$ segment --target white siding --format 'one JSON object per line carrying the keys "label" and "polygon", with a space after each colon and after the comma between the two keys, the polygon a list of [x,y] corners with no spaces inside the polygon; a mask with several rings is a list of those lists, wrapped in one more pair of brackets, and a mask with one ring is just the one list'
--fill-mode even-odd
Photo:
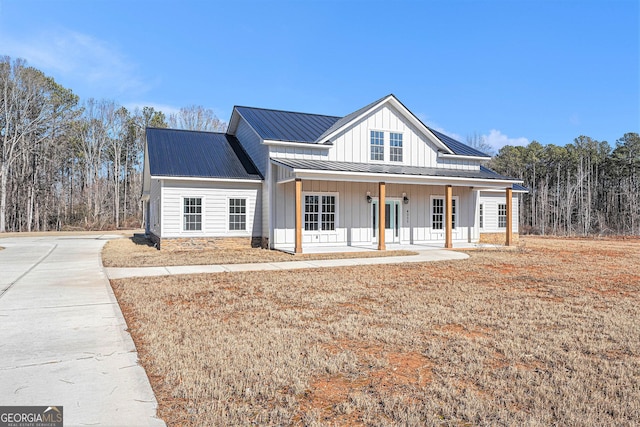
{"label": "white siding", "polygon": [[[480,198],[479,203],[483,205],[484,215],[484,227],[479,231],[484,233],[504,232],[505,228],[498,227],[498,204],[506,204],[506,196],[505,192],[490,192],[482,191],[480,194]],[[513,194],[512,201],[512,223],[513,225],[512,232],[517,233],[519,221],[518,200],[517,194]]]}
{"label": "white siding", "polygon": [[[162,214],[163,218],[162,231],[161,237],[257,237],[262,235],[261,200],[261,184],[257,183],[219,182],[165,180],[162,187]],[[202,231],[183,231],[183,197],[202,197]],[[230,198],[247,198],[246,215],[246,231],[228,231],[229,216],[228,209],[228,202]]]}
{"label": "white siding", "polygon": [[[371,112],[365,117],[342,132],[333,141],[333,147],[329,149],[327,160],[366,163],[378,163],[425,167],[443,167],[455,169],[479,169],[479,163],[475,161],[437,158],[437,147],[431,142],[394,108],[388,104],[384,104]],[[384,132],[384,161],[372,161],[370,154],[370,134],[372,130]],[[389,132],[402,133],[403,137],[403,162],[389,162]]]}
{"label": "white siding", "polygon": [[327,156],[328,152],[326,148],[308,148],[308,144],[300,144],[300,146],[276,146],[272,145],[269,152],[270,156],[274,158],[294,159],[317,160],[328,160]]}
{"label": "white siding", "polygon": [[[374,199],[378,197],[378,183],[341,182],[335,181],[303,181],[303,193],[338,193],[336,224],[336,230],[331,232],[303,232],[303,246],[320,244],[337,245],[370,245],[373,241],[372,204],[367,203],[366,196],[368,191]],[[444,196],[445,192],[444,186],[434,186],[386,184],[386,200],[401,200],[404,192],[410,200],[408,204],[401,204],[400,235],[400,243],[406,244],[411,243],[444,242],[444,230],[433,230],[431,222],[431,196]],[[293,247],[295,237],[295,229],[294,182],[290,182],[283,184],[277,184],[274,208],[274,227],[273,246],[283,248]],[[476,192],[467,187],[453,187],[453,196],[457,198],[457,227],[453,231],[453,241],[478,241],[475,232]]]}

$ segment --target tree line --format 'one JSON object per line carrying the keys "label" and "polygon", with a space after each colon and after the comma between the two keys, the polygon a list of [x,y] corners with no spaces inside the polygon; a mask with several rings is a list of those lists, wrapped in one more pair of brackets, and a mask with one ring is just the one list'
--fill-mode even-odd
{"label": "tree line", "polygon": [[90,99],[83,101],[69,89],[62,86],[39,70],[28,66],[25,60],[0,57],[0,231],[39,231],[73,229],[105,229],[141,226],[142,208],[140,202],[145,129],[150,126],[216,131],[227,127],[211,110],[200,106],[185,107],[167,116],[151,107],[136,108],[130,111],[112,100]]}
{"label": "tree line", "polygon": [[[142,217],[141,196],[145,128],[149,126],[215,131],[224,130],[226,126],[211,110],[198,106],[185,107],[167,116],[151,107],[136,108],[130,111],[112,100],[80,100],[78,96],[23,60],[0,56],[0,231],[38,231],[72,229],[104,229],[140,226]],[[543,145],[535,141],[526,146],[504,146],[487,165],[501,174],[522,179],[529,192],[520,197],[520,231],[526,233],[569,235],[612,234],[640,235],[640,138],[638,133],[627,133],[611,145],[582,135],[566,146]],[[467,141],[471,145],[486,149],[481,139],[476,135]]]}
{"label": "tree line", "polygon": [[502,174],[522,179],[529,192],[520,197],[520,231],[525,233],[563,235],[640,235],[640,137],[638,133],[626,133],[611,146],[605,141],[598,141],[586,136],[581,136],[565,146],[543,145],[535,141],[526,146],[505,146],[493,157],[488,166]]}

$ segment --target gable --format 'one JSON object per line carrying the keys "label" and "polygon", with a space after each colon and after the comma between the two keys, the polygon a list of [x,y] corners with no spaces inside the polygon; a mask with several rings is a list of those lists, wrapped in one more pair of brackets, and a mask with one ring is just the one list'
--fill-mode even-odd
{"label": "gable", "polygon": [[[345,126],[334,137],[332,141],[333,145],[328,154],[328,160],[364,163],[376,163],[397,164],[389,160],[390,137],[392,133],[402,135],[402,153],[403,161],[398,164],[410,166],[427,167],[437,167],[438,161],[438,152],[442,151],[442,142],[434,143],[434,136],[428,135],[420,129],[404,114],[389,103],[382,103],[359,118]],[[372,160],[370,153],[371,131],[382,132],[384,137],[384,161]]]}

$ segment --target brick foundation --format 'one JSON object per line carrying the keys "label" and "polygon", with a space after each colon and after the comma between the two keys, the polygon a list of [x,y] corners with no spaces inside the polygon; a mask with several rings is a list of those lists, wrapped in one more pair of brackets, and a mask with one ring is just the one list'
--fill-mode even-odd
{"label": "brick foundation", "polygon": [[179,251],[200,250],[233,249],[253,247],[261,247],[263,238],[259,237],[197,237],[175,238],[161,238],[151,233],[148,237],[156,244],[158,248],[167,251]]}
{"label": "brick foundation", "polygon": [[[506,232],[498,232],[496,233],[480,233],[479,243],[492,244],[504,245],[506,240]],[[519,233],[512,233],[512,244],[514,245],[518,243],[519,239]]]}

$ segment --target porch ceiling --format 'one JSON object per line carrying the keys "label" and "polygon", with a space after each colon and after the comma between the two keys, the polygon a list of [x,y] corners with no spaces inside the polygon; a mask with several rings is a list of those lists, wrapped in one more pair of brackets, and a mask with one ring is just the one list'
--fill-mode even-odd
{"label": "porch ceiling", "polygon": [[292,173],[291,177],[279,182],[286,182],[296,178],[319,180],[335,180],[365,182],[377,182],[382,181],[390,183],[423,184],[465,186],[473,186],[481,188],[502,188],[523,182],[519,180],[503,176],[481,165],[479,170],[463,170],[396,165],[359,163],[317,160],[271,158],[272,163],[284,168]]}

